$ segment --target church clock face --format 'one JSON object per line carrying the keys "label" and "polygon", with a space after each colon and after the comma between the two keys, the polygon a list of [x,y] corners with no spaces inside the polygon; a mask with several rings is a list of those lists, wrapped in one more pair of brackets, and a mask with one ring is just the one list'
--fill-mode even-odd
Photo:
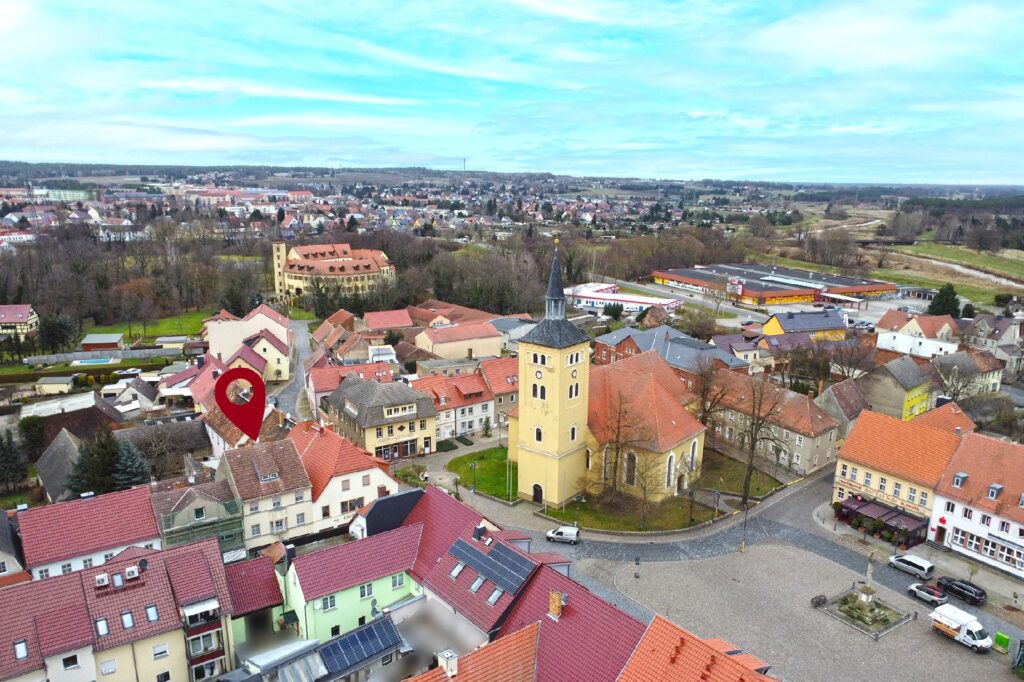
{"label": "church clock face", "polygon": [[577,378],[578,373],[577,370],[573,369],[571,373],[572,378]]}
{"label": "church clock face", "polygon": [[535,372],[535,377],[539,380],[543,378],[543,373],[540,369]]}

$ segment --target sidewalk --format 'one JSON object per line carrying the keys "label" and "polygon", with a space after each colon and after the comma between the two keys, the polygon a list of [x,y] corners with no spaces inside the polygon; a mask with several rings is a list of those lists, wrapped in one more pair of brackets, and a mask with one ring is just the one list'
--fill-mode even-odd
{"label": "sidewalk", "polygon": [[[928,544],[920,544],[907,551],[920,556],[935,564],[935,576],[945,575],[966,580],[970,579],[969,567],[976,566],[978,570],[971,581],[983,587],[988,592],[990,609],[1000,617],[1024,629],[1024,612],[1007,611],[1003,606],[1010,604],[1024,610],[1024,582],[953,551],[944,552]],[[876,560],[883,562],[891,555],[900,551],[890,543],[868,534],[866,540],[861,533],[840,520],[835,520],[831,504],[826,502],[815,508],[814,517],[820,528],[836,535],[839,543],[867,556],[872,549],[876,550]]]}

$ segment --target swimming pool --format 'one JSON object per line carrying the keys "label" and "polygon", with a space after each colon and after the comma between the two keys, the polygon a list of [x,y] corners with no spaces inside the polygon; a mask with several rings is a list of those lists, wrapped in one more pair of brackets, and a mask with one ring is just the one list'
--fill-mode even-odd
{"label": "swimming pool", "polygon": [[119,361],[118,359],[110,358],[99,358],[95,359],[78,360],[71,362],[72,366],[91,365],[96,365],[111,364]]}

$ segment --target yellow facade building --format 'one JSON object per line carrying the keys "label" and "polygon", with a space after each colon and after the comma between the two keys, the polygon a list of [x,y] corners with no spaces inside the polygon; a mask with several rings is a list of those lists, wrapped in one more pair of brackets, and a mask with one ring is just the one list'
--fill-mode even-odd
{"label": "yellow facade building", "polygon": [[383,251],[368,249],[353,249],[347,244],[319,244],[289,247],[284,241],[274,241],[272,245],[275,289],[277,295],[301,295],[311,289],[314,280],[321,280],[328,288],[339,288],[347,294],[368,292],[376,286],[394,280],[395,268]]}
{"label": "yellow facade building", "polygon": [[819,311],[778,313],[773,315],[763,324],[762,333],[766,336],[774,336],[788,333],[805,332],[809,333],[814,341],[842,340],[846,338],[847,328],[845,316],[836,310],[823,310]]}
{"label": "yellow facade building", "polygon": [[613,484],[625,492],[657,501],[677,492],[699,474],[703,451],[703,427],[685,408],[692,399],[671,369],[656,353],[647,353],[591,371],[589,337],[565,319],[565,302],[560,273],[560,257],[556,248],[546,296],[545,318],[519,341],[519,403],[509,414],[509,458],[518,464],[518,496],[539,504],[560,505],[591,485],[605,487]]}

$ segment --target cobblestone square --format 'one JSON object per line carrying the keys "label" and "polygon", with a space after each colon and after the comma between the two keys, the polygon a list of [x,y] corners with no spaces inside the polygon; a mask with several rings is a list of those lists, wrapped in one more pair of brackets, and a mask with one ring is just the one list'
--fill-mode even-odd
{"label": "cobblestone square", "polygon": [[617,588],[649,610],[656,611],[702,637],[720,637],[770,663],[773,675],[790,682],[816,682],[826,680],[931,680],[937,682],[1014,679],[1010,669],[1010,657],[995,653],[979,654],[931,630],[927,616],[931,607],[876,583],[880,599],[919,616],[877,641],[811,607],[810,600],[816,594],[834,595],[849,588],[853,582],[865,576],[811,552],[770,539],[740,552],[700,560],[629,563],[586,558],[576,562],[573,570],[605,582],[613,574]]}

